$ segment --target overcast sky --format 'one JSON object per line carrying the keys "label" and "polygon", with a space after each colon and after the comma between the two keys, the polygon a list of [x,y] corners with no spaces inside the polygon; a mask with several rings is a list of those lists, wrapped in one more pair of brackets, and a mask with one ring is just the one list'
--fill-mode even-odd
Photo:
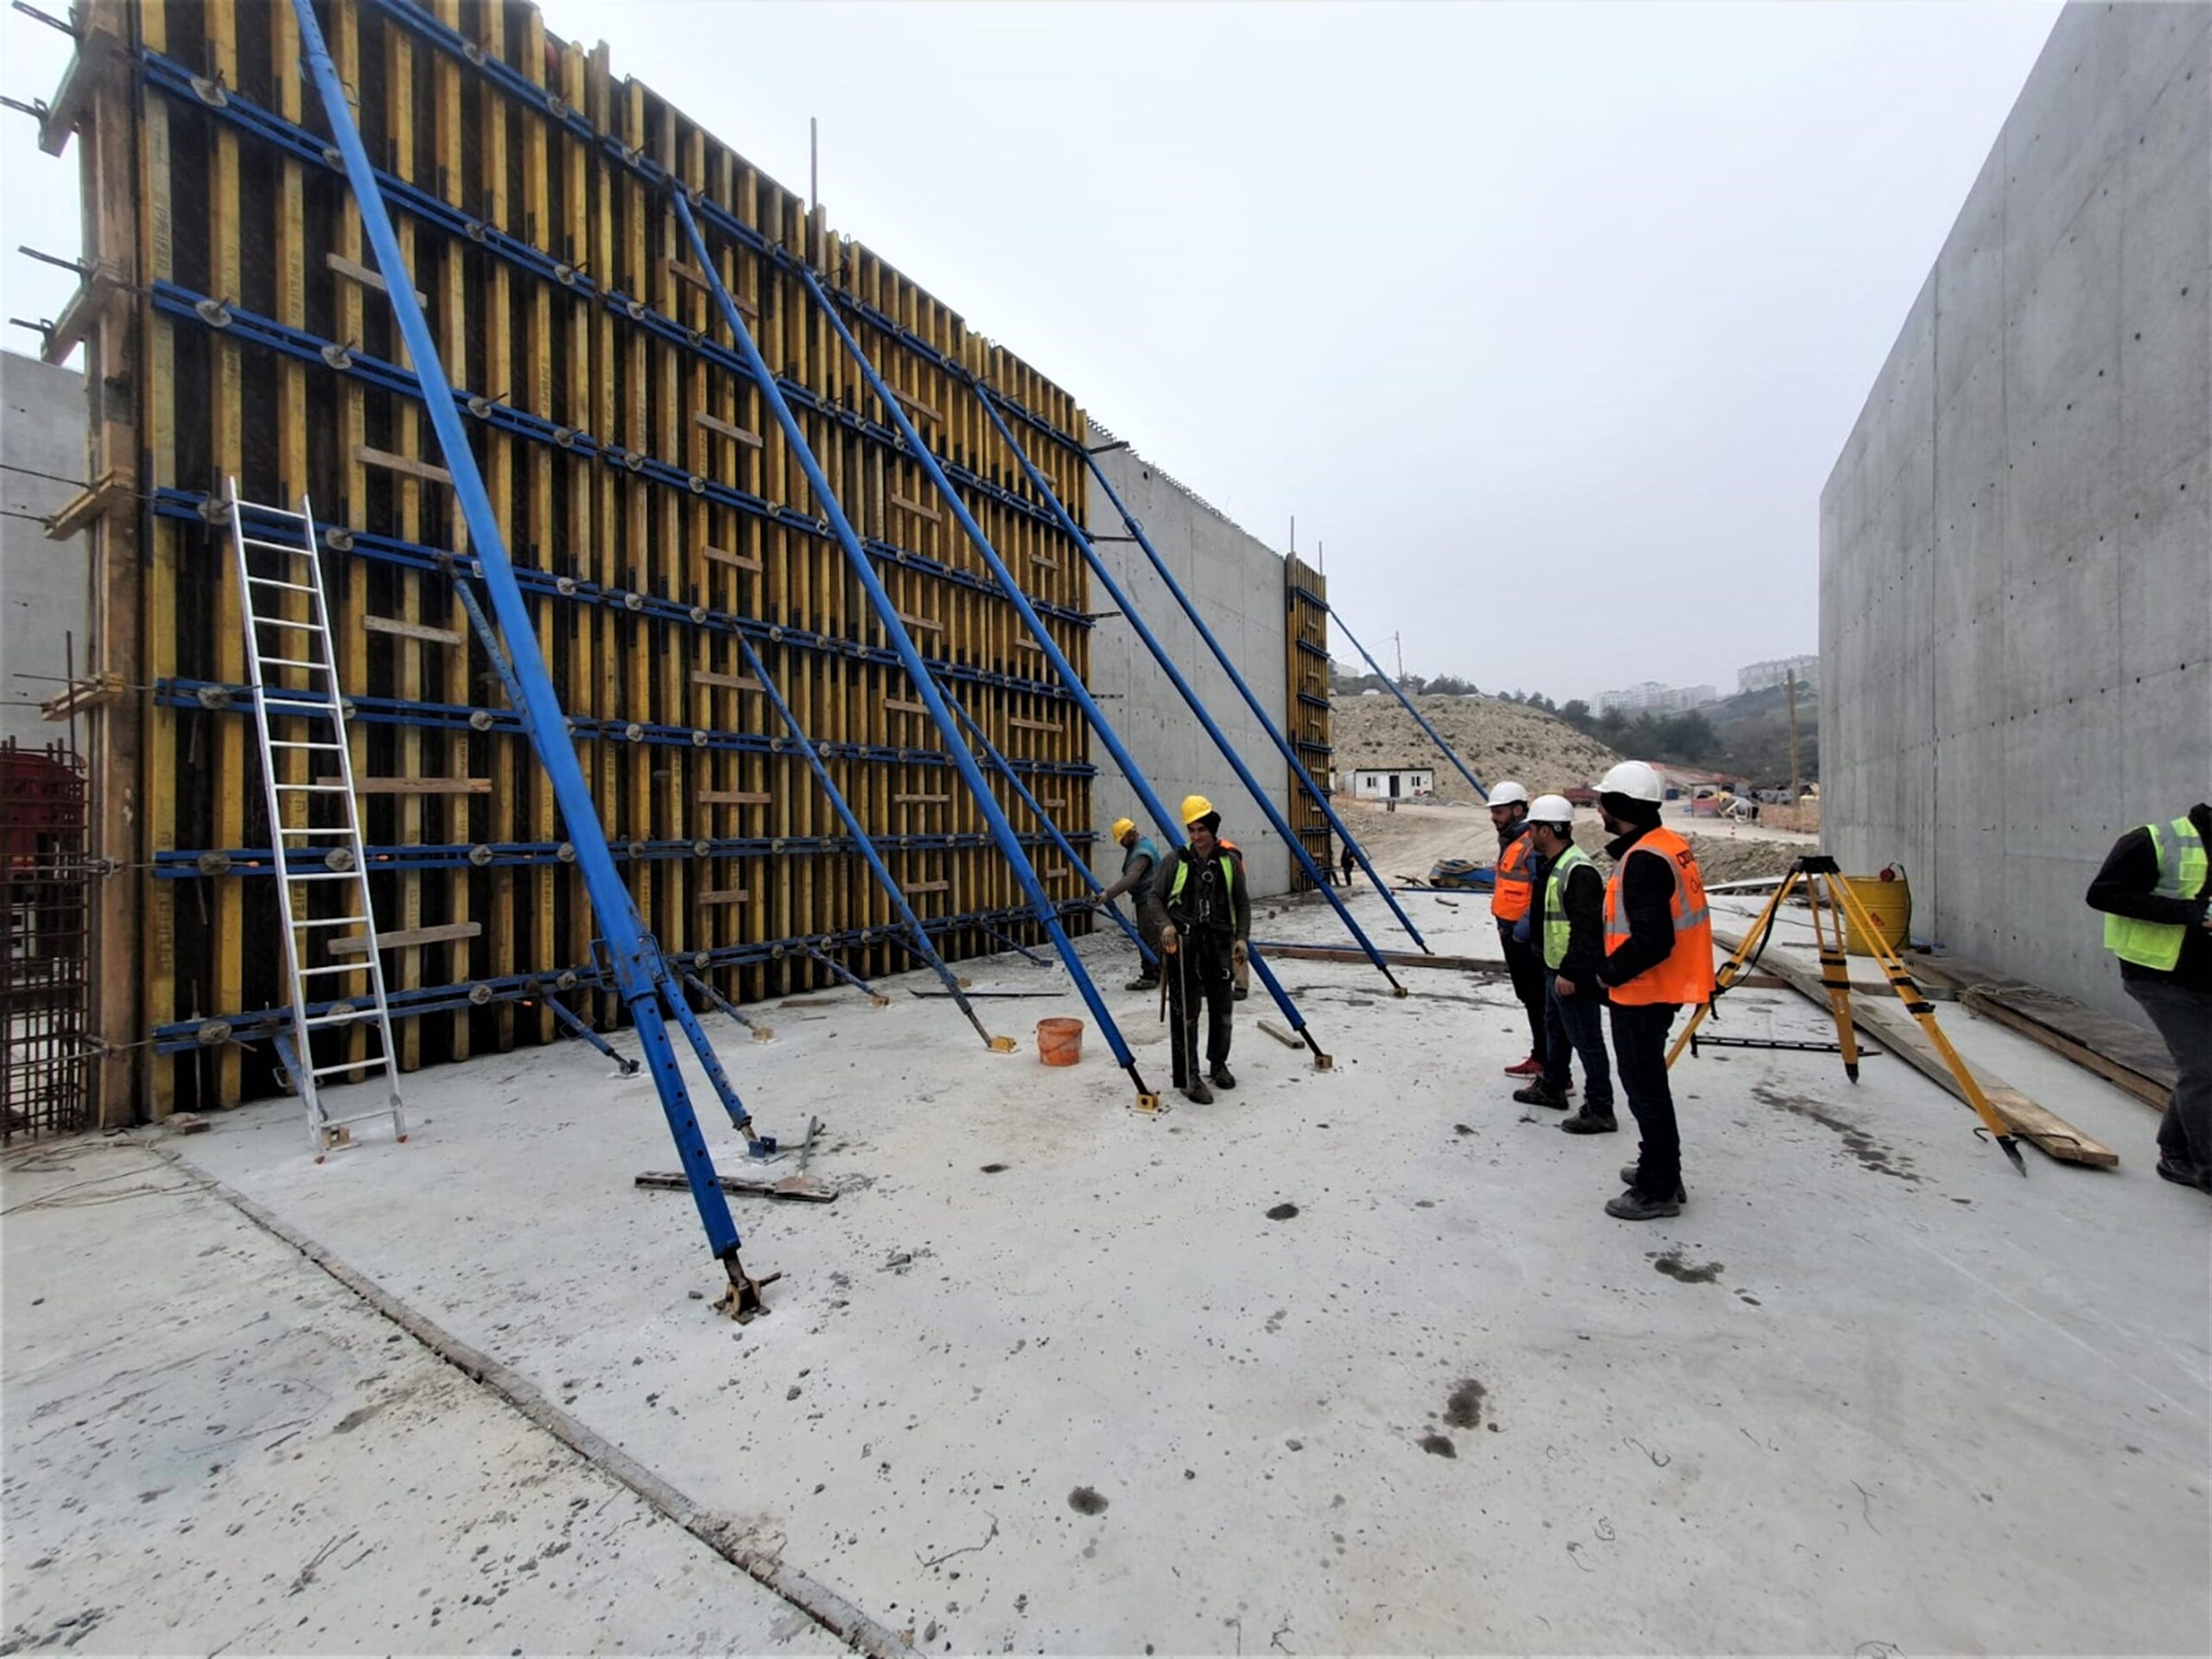
{"label": "overcast sky", "polygon": [[[805,188],[808,116],[822,118],[822,194],[832,219],[1072,391],[1095,416],[1274,547],[1324,548],[1333,600],[1378,656],[1401,632],[1407,669],[1572,697],[1643,679],[1732,687],[1739,664],[1816,647],[1817,495],[1899,326],[2059,10],[2050,0],[1992,4],[744,4],[667,0],[545,0],[550,29],[613,45],[615,72],[643,79],[788,186]],[[76,251],[74,168],[41,156],[28,118],[0,111],[5,315],[53,316],[72,283],[15,250]],[[22,100],[51,95],[69,43],[10,10],[0,90]]]}

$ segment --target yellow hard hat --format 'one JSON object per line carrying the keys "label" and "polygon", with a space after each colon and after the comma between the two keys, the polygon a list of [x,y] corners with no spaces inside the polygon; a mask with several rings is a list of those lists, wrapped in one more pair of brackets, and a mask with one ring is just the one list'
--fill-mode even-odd
{"label": "yellow hard hat", "polygon": [[1111,837],[1117,842],[1125,836],[1131,832],[1135,827],[1133,820],[1125,817],[1116,819],[1111,827]]}
{"label": "yellow hard hat", "polygon": [[1182,822],[1187,826],[1213,813],[1215,809],[1211,802],[1203,795],[1191,794],[1183,799],[1180,810]]}

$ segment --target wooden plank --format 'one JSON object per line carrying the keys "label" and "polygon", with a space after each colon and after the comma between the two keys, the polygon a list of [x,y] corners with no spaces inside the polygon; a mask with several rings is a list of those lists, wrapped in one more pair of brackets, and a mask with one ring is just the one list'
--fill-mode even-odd
{"label": "wooden plank", "polygon": [[[462,941],[481,935],[482,925],[473,920],[378,933],[379,950],[408,948]],[[327,948],[333,956],[353,957],[365,955],[365,939],[360,935],[344,935],[332,940]]]}
{"label": "wooden plank", "polygon": [[931,631],[942,634],[945,632],[944,623],[917,614],[910,614],[903,611],[898,613],[900,620],[911,631]]}
{"label": "wooden plank", "polygon": [[359,444],[353,450],[353,461],[362,465],[395,472],[425,481],[450,485],[452,476],[447,469],[423,460]]}
{"label": "wooden plank", "polygon": [[944,417],[940,410],[921,398],[908,393],[893,385],[889,388],[893,397],[908,409],[934,422],[942,423]]}
{"label": "wooden plank", "polygon": [[901,884],[902,890],[910,896],[917,894],[936,893],[948,891],[950,883],[944,880],[906,882]]}
{"label": "wooden plank", "polygon": [[942,523],[944,515],[935,502],[926,502],[912,499],[895,492],[888,493],[887,499],[890,505],[933,523]]}
{"label": "wooden plank", "polygon": [[46,538],[60,541],[72,537],[124,503],[136,503],[136,483],[134,474],[128,467],[112,467],[70,499],[44,523]]}
{"label": "wooden plank", "polygon": [[760,682],[747,675],[723,673],[704,670],[694,670],[690,676],[690,683],[696,685],[727,689],[747,692],[760,692],[763,689]]}
{"label": "wooden plank", "polygon": [[742,888],[703,889],[696,894],[696,903],[704,907],[743,903],[750,899],[750,890]]}
{"label": "wooden plank", "polygon": [[757,556],[741,553],[712,545],[702,545],[699,550],[701,556],[708,561],[752,572],[762,570],[762,561]]}
{"label": "wooden plank", "polygon": [[1007,716],[1007,724],[1014,728],[1039,732],[1056,733],[1062,729],[1061,722],[1051,721],[1040,721],[1020,716]]}
{"label": "wooden plank", "polygon": [[944,804],[950,799],[950,794],[943,793],[901,793],[892,796],[892,804],[895,805],[913,805]]}
{"label": "wooden plank", "polygon": [[[2117,1166],[2119,1155],[1982,1067],[1974,1070],[1986,1099],[2012,1131],[2059,1160],[2102,1167]],[[1885,1001],[1853,996],[1850,1003],[1853,1025],[1958,1099],[1965,1100],[1964,1091],[1936,1050],[1892,995]],[[1762,965],[1827,1013],[1829,1006],[1818,967],[1770,956],[1762,958]],[[1713,938],[1725,950],[1739,948],[1743,936],[1731,937],[1716,925]]]}
{"label": "wooden plank", "polygon": [[360,618],[362,627],[366,631],[414,640],[448,646],[466,645],[467,636],[461,631],[371,614]]}
{"label": "wooden plank", "polygon": [[695,803],[703,805],[762,805],[769,804],[772,798],[767,791],[701,790],[695,794]]}
{"label": "wooden plank", "polygon": [[696,425],[758,450],[763,447],[763,441],[759,434],[712,415],[702,409],[693,412],[693,421]]}
{"label": "wooden plank", "polygon": [[[798,1173],[780,1177],[741,1173],[717,1172],[716,1181],[723,1192],[743,1196],[761,1196],[805,1202],[823,1203],[835,1202],[838,1191],[816,1178]],[[675,1191],[689,1191],[688,1179],[680,1173],[649,1173],[638,1175],[634,1184],[640,1188]]]}
{"label": "wooden plank", "polygon": [[886,699],[881,702],[880,706],[887,710],[896,712],[926,715],[929,711],[926,704],[918,701],[905,699]]}
{"label": "wooden plank", "polygon": [[[2146,1039],[2117,1020],[2107,1023],[2119,1029],[2095,1044],[2037,1014],[2044,1004],[2007,987],[1974,985],[1959,991],[1957,999],[1974,1013],[2024,1035],[2056,1054],[2107,1080],[2136,1098],[2162,1112],[2170,1104],[2176,1077],[2170,1065],[2159,1065],[2140,1051]],[[2073,1003],[2060,1017],[2106,1019],[2082,1005],[2048,994],[2040,994],[2052,1003]],[[2127,1042],[2130,1047],[2115,1053],[2114,1042]],[[2120,1057],[2133,1052],[2133,1060]]]}
{"label": "wooden plank", "polygon": [[[711,286],[689,260],[672,257],[666,260],[666,267],[671,275],[698,289],[703,294],[711,295]],[[729,296],[735,308],[748,318],[758,321],[759,308],[734,288],[728,288]]]}
{"label": "wooden plank", "polygon": [[[353,785],[355,795],[429,796],[489,794],[493,784],[490,779],[427,776],[397,777],[355,777]],[[344,781],[337,776],[322,775],[315,780],[321,785],[334,786]]]}
{"label": "wooden plank", "polygon": [[[1385,963],[1393,967],[1440,969],[1492,976],[1504,976],[1508,970],[1503,960],[1388,950],[1378,952]],[[1261,941],[1256,947],[1271,958],[1324,962],[1366,963],[1366,955],[1356,947]]]}
{"label": "wooden plank", "polygon": [[[373,268],[334,251],[329,251],[325,257],[326,267],[334,273],[349,281],[373,289],[380,294],[389,292],[384,276]],[[429,296],[416,289],[414,294],[418,304],[428,305]]]}

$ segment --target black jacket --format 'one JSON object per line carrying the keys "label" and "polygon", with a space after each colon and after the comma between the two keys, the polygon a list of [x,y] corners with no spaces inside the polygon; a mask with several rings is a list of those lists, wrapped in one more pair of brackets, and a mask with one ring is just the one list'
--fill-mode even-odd
{"label": "black jacket", "polygon": [[[1250,928],[1250,894],[1249,880],[1240,855],[1219,850],[1211,859],[1201,860],[1186,845],[1176,848],[1163,859],[1153,890],[1179,933],[1203,929],[1241,940],[1249,939]],[[1225,899],[1220,891],[1220,873],[1208,868],[1234,861],[1234,876],[1225,883],[1229,890]],[[1190,867],[1180,898],[1170,899],[1178,870]]]}
{"label": "black jacket", "polygon": [[[2212,933],[2202,925],[2212,904],[2212,887],[2191,899],[2164,898],[2154,893],[2158,877],[2158,855],[2146,829],[2139,826],[2118,839],[2087,892],[2086,903],[2099,912],[2145,921],[2179,925],[2187,929],[2175,969],[2164,970],[2123,960],[2120,963],[2122,978],[2174,983],[2189,989],[2212,992]],[[2198,833],[2212,848],[2212,804],[2200,803],[2187,814]]]}
{"label": "black jacket", "polygon": [[1622,875],[1622,904],[1626,912],[1630,931],[1629,941],[1601,961],[1597,977],[1608,987],[1617,987],[1662,963],[1673,951],[1675,937],[1672,906],[1675,879],[1671,867],[1664,858],[1628,859],[1629,852],[1649,830],[1640,828],[1610,842],[1605,851],[1618,864],[1627,859]]}
{"label": "black jacket", "polygon": [[1570,928],[1567,949],[1560,966],[1553,972],[1577,985],[1576,995],[1598,994],[1599,987],[1597,970],[1604,957],[1602,919],[1605,876],[1594,862],[1582,862],[1569,871],[1563,887],[1561,901]]}

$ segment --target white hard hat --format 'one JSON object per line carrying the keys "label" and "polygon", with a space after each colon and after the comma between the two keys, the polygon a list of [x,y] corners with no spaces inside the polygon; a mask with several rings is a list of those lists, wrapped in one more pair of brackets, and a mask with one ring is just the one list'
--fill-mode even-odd
{"label": "white hard hat", "polygon": [[1529,817],[1532,822],[1568,826],[1573,822],[1573,806],[1561,795],[1548,794],[1535,798],[1529,809]]}
{"label": "white hard hat", "polygon": [[1660,804],[1663,800],[1663,785],[1656,770],[1643,761],[1627,760],[1618,763],[1610,769],[1599,784],[1599,792],[1619,794],[1641,802]]}
{"label": "white hard hat", "polygon": [[1526,803],[1529,798],[1524,787],[1519,783],[1509,780],[1497,783],[1490,792],[1487,804],[1492,807]]}

